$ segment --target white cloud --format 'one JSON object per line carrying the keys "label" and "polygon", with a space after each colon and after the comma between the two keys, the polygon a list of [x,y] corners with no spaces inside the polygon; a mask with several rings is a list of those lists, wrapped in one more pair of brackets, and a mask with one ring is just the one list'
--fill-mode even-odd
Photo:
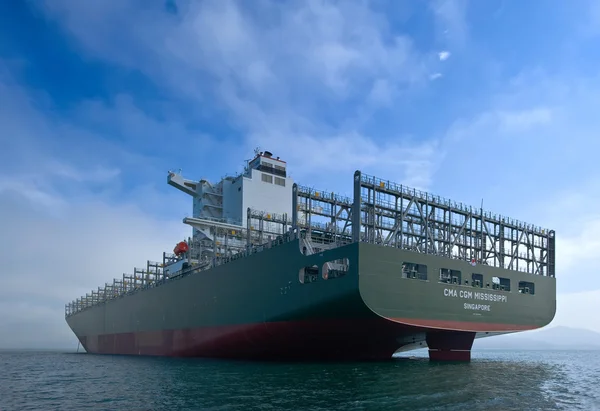
{"label": "white cloud", "polygon": [[[372,139],[357,133],[350,133],[324,137],[318,136],[298,135],[291,141],[279,139],[277,135],[255,135],[253,141],[275,153],[286,152],[286,160],[295,166],[291,171],[300,184],[311,185],[310,181],[318,181],[314,184],[324,184],[331,188],[333,184],[344,187],[349,196],[352,191],[352,175],[356,168],[395,181],[400,181],[415,188],[426,189],[431,183],[432,174],[436,171],[439,160],[443,157],[443,152],[438,149],[438,141],[412,142],[407,136],[404,143],[378,143]],[[311,169],[304,170],[304,164],[308,164]],[[326,189],[327,187],[317,186],[316,188]],[[305,161],[308,156],[310,161]],[[339,180],[341,175],[343,180]]]}
{"label": "white cloud", "polygon": [[502,111],[495,113],[498,118],[499,123],[502,128],[510,132],[518,130],[522,131],[526,131],[538,125],[546,125],[550,123],[552,119],[552,111],[547,108],[535,108],[516,112],[514,111],[510,112]]}
{"label": "white cloud", "polygon": [[55,161],[53,161],[45,167],[48,173],[78,182],[107,182],[118,176],[120,174],[120,170],[116,168],[108,168],[100,166],[95,167],[89,170],[77,170],[66,164]]}
{"label": "white cloud", "polygon": [[[377,163],[356,154],[370,149],[378,137],[358,129],[378,107],[390,108],[409,90],[426,86],[435,58],[430,52],[416,50],[410,38],[392,33],[384,14],[373,11],[366,2],[334,3],[315,1],[281,4],[269,1],[260,2],[260,13],[244,12],[244,2],[183,2],[178,16],[168,16],[151,10],[140,14],[127,1],[116,9],[98,6],[91,9],[78,2],[61,1],[43,6],[48,15],[58,18],[90,55],[141,70],[161,85],[166,85],[177,98],[185,97],[198,109],[204,104],[225,108],[236,126],[245,132],[244,151],[249,152],[258,145],[287,148],[293,146],[296,150],[285,159],[297,158],[297,175],[315,179],[321,174],[316,167],[324,164],[314,154],[338,143],[334,162],[354,171],[355,163],[372,165],[372,173],[385,173],[378,164],[394,164],[394,178],[414,180],[414,160],[423,168],[435,163],[440,158],[427,147],[435,142],[409,145],[403,135],[396,135],[384,144],[388,149],[379,152]],[[348,101],[359,101],[358,106],[342,115],[334,107]],[[340,124],[330,124],[321,111],[330,107],[340,119]],[[351,178],[345,170],[332,169],[332,178]],[[408,148],[417,160],[402,159],[397,155]],[[424,176],[415,183],[425,184],[433,170],[422,168]],[[113,48],[115,38],[119,38],[120,51]],[[135,25],[120,23],[124,20],[138,21]],[[207,84],[206,75],[215,80]]]}
{"label": "white cloud", "polygon": [[448,51],[443,51],[439,53],[438,52],[439,59],[440,61],[444,61],[448,59],[450,57],[451,53]]}
{"label": "white cloud", "polygon": [[[99,201],[92,201],[81,204],[70,204],[64,200],[66,214],[59,216],[52,216],[38,211],[21,197],[0,192],[0,204],[3,212],[0,216],[0,248],[11,251],[3,254],[2,287],[0,291],[0,307],[6,314],[0,318],[0,347],[55,346],[67,347],[75,341],[64,319],[64,304],[115,278],[119,278],[123,272],[132,272],[134,266],[145,267],[146,260],[161,261],[163,251],[168,251],[178,241],[191,234],[178,219],[161,220],[146,214],[134,205],[111,206]],[[22,326],[20,330],[15,330],[15,326]]]}
{"label": "white cloud", "polygon": [[6,195],[11,193],[15,193],[19,195],[40,207],[46,209],[55,210],[60,208],[66,204],[63,199],[56,196],[46,190],[34,181],[29,181],[22,179],[16,179],[16,177],[4,177],[0,176],[0,195]]}
{"label": "white cloud", "polygon": [[[597,166],[596,155],[600,147],[596,134],[600,121],[590,107],[597,107],[600,84],[597,78],[570,77],[551,77],[540,71],[525,71],[490,101],[489,108],[468,119],[457,120],[440,141],[446,157],[432,181],[435,192],[477,206],[484,198],[484,208],[530,223],[557,230],[557,277],[559,293],[566,294],[595,288],[596,267],[600,266],[600,256],[595,250],[600,249],[597,232],[600,228],[600,213],[592,206],[600,201],[600,170]],[[594,311],[586,310],[579,314],[590,321]]]}
{"label": "white cloud", "polygon": [[433,80],[435,80],[442,77],[442,74],[438,72],[439,73],[435,73],[431,75],[430,74],[430,79]]}
{"label": "white cloud", "polygon": [[[287,91],[296,83],[300,86],[312,85],[313,92],[319,92],[319,85],[327,86],[321,93],[334,93],[344,97],[350,93],[365,93],[369,85],[384,76],[397,84],[416,80],[425,74],[420,64],[428,60],[428,55],[417,53],[408,37],[400,36],[393,37],[383,14],[374,13],[364,2],[335,4],[316,1],[292,3],[284,6],[276,2],[260,2],[260,16],[268,21],[259,20],[250,13],[242,12],[243,2],[226,1],[183,4],[178,18],[165,15],[159,8],[144,12],[136,11],[130,1],[123,2],[118,9],[99,5],[92,9],[83,3],[64,0],[43,6],[49,15],[58,18],[81,43],[85,50],[97,57],[142,69],[153,78],[161,82],[167,81],[180,92],[187,94],[201,89],[199,72],[208,72],[221,80],[225,89],[232,88],[237,92],[250,92],[262,102],[285,99]],[[127,54],[113,48],[115,38],[128,50]],[[131,18],[141,23],[135,26],[117,23]],[[148,61],[159,62],[160,66],[147,66]],[[264,86],[269,86],[269,93],[264,93]]]}
{"label": "white cloud", "polygon": [[[0,138],[5,154],[0,170],[0,249],[5,251],[2,255],[0,309],[7,314],[0,318],[0,347],[68,347],[75,340],[64,319],[64,304],[138,266],[144,266],[147,259],[160,260],[163,252],[172,249],[173,245],[192,232],[180,222],[192,204],[182,193],[164,194],[156,189],[156,184],[166,184],[166,168],[160,174],[161,179],[150,186],[133,183],[132,195],[121,189],[134,169],[155,175],[158,165],[140,155],[132,155],[97,135],[67,122],[55,120],[33,106],[34,94],[26,93],[5,77],[0,77],[0,106],[8,109],[0,112]],[[157,218],[162,206],[169,209],[169,218]],[[37,106],[43,107],[42,100],[36,99]],[[117,112],[112,112],[110,120],[115,120]]]}

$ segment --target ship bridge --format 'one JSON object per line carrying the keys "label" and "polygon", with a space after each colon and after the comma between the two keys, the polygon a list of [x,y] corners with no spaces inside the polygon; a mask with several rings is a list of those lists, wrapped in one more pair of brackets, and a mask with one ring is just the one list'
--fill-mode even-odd
{"label": "ship bridge", "polygon": [[[292,210],[292,188],[295,182],[287,175],[287,162],[267,151],[256,151],[254,158],[247,161],[243,171],[232,176],[225,176],[215,183],[203,178],[197,181],[184,178],[180,172],[169,171],[167,179],[168,184],[193,197],[192,217],[184,219],[184,223],[193,226],[193,242],[202,243],[206,246],[215,243],[213,248],[219,248],[225,242],[229,248],[239,249],[247,243],[246,239],[238,238],[238,233],[248,228],[248,209],[257,210],[268,210],[272,215],[291,216]],[[263,231],[273,233],[280,232],[279,224],[275,223],[273,227],[263,227]]]}

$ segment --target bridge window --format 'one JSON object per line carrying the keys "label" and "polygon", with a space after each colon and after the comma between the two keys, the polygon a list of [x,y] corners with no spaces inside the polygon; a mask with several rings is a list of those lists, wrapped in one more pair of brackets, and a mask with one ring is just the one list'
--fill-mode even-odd
{"label": "bridge window", "polygon": [[275,178],[275,184],[280,186],[284,186],[285,188],[285,180],[284,178],[276,177]]}
{"label": "bridge window", "polygon": [[319,273],[319,270],[317,265],[312,265],[314,266],[309,266],[301,268],[299,271],[299,280],[301,284],[309,283],[317,281]]}
{"label": "bridge window", "polygon": [[458,284],[458,285],[462,284],[461,277],[462,277],[461,273],[462,272],[458,270],[454,270],[446,268],[441,268],[440,271],[440,282],[442,282],[450,284]]}
{"label": "bridge window", "polygon": [[344,276],[348,272],[349,266],[349,258],[341,258],[343,259],[334,260],[326,262],[323,266],[322,271],[322,277],[325,279],[331,279],[338,278]]}
{"label": "bridge window", "polygon": [[483,276],[482,274],[474,273],[472,275],[472,286],[475,287],[483,288]]}
{"label": "bridge window", "polygon": [[497,290],[506,291],[510,291],[510,279],[501,277],[492,277],[492,288]]}
{"label": "bridge window", "polygon": [[409,262],[403,262],[402,267],[402,278],[418,279],[423,280],[427,280],[427,267],[426,265]]}
{"label": "bridge window", "polygon": [[534,285],[534,283],[525,281],[520,281],[518,284],[519,289],[519,293],[530,294],[532,295],[535,294]]}
{"label": "bridge window", "polygon": [[273,176],[268,174],[262,173],[261,176],[263,182],[269,183],[273,183]]}

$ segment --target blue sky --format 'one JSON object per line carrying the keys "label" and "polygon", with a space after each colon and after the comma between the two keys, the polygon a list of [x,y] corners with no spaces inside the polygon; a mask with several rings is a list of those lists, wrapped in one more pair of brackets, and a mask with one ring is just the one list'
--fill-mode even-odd
{"label": "blue sky", "polygon": [[240,170],[257,145],[287,160],[293,177],[299,183],[350,194],[352,173],[356,169],[477,206],[483,197],[485,208],[557,230],[559,307],[556,323],[600,329],[597,316],[580,314],[600,309],[600,286],[596,281],[600,225],[600,168],[597,163],[600,89],[600,6],[592,0],[504,1],[280,1],[78,1],[58,0],[51,2],[0,2],[0,146],[4,155],[0,165],[0,246],[9,251],[0,275],[5,285],[0,291],[0,307],[16,314],[0,319],[0,335],[11,335],[1,345],[36,345],[29,332],[44,326],[51,344],[70,344],[73,340],[62,318],[63,303],[158,256],[190,231],[179,222],[191,212],[191,201],[166,184],[166,170],[182,168],[185,177],[217,179]]}

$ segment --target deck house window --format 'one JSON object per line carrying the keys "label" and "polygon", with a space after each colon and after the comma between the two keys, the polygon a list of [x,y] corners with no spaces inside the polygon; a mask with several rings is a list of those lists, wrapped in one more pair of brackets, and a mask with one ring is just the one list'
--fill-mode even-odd
{"label": "deck house window", "polygon": [[423,280],[427,280],[427,267],[426,265],[409,262],[403,262],[402,267],[402,278],[417,279]]}
{"label": "deck house window", "polygon": [[482,274],[474,273],[472,275],[472,286],[475,287],[483,288],[483,276]]}
{"label": "deck house window", "polygon": [[518,284],[519,293],[535,295],[535,286],[533,282],[524,281],[520,281]]}
{"label": "deck house window", "polygon": [[442,282],[450,284],[458,284],[458,285],[462,284],[461,277],[461,271],[458,270],[454,270],[446,268],[441,268],[440,271],[440,277],[439,281]]}

